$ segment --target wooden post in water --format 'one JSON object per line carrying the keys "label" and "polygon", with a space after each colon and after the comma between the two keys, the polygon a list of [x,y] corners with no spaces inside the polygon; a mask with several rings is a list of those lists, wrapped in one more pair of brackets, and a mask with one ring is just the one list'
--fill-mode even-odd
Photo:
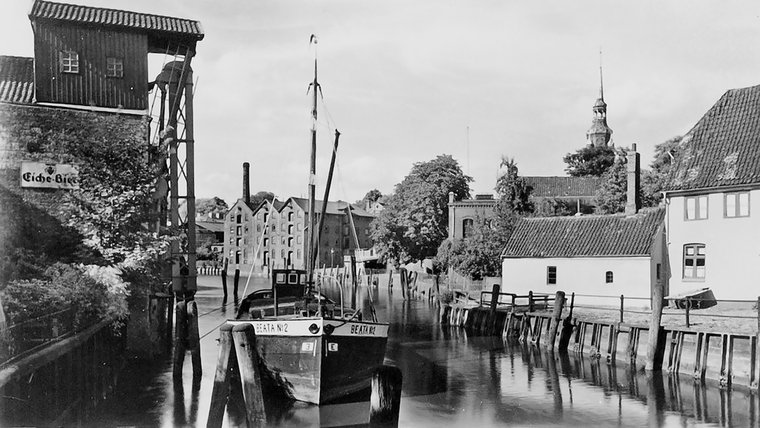
{"label": "wooden post in water", "polygon": [[547,339],[549,348],[554,349],[556,337],[561,318],[562,312],[564,305],[565,295],[564,291],[556,291],[554,305],[550,327]]}
{"label": "wooden post in water", "polygon": [[407,281],[408,279],[407,274],[407,270],[406,269],[402,267],[403,268],[399,268],[400,278],[400,285],[402,293],[403,300],[406,300],[407,296]]}
{"label": "wooden post in water", "polygon": [[534,307],[533,294],[532,289],[528,294],[528,301],[529,299],[528,306],[529,312],[533,312],[534,311]]}
{"label": "wooden post in water", "polygon": [[227,297],[228,293],[227,288],[227,274],[228,262],[228,258],[224,257],[223,267],[220,275],[221,277],[222,285],[223,289],[223,293],[224,297]]}
{"label": "wooden post in water", "polygon": [[650,371],[655,371],[661,369],[663,351],[662,353],[659,348],[661,329],[661,320],[662,316],[664,295],[663,284],[658,281],[653,286],[651,290],[651,303],[652,311],[649,326],[647,353],[645,370]]}
{"label": "wooden post in water", "polygon": [[232,333],[238,365],[243,386],[243,394],[248,422],[248,426],[263,426],[266,422],[266,414],[264,405],[261,378],[259,371],[259,365],[258,356],[256,348],[256,339],[254,327],[250,324],[240,324],[233,327]]}
{"label": "wooden post in water", "polygon": [[563,321],[563,326],[559,342],[558,350],[567,350],[571,336],[572,335],[573,327],[572,317],[574,305],[574,291],[571,296],[569,311],[568,315]]}
{"label": "wooden post in water", "polygon": [[389,273],[388,280],[388,289],[391,290],[392,290],[393,286],[393,271],[392,269],[388,269],[388,275]]}
{"label": "wooden post in water", "polygon": [[621,294],[620,297],[620,307],[619,322],[622,323],[624,322],[624,295]]}
{"label": "wooden post in water", "polygon": [[224,417],[224,411],[229,399],[231,383],[231,371],[237,363],[236,354],[233,350],[234,345],[232,335],[233,324],[226,323],[220,327],[219,350],[212,392],[210,408],[207,423],[207,428],[221,428]]}
{"label": "wooden post in water", "polygon": [[187,335],[188,339],[188,347],[191,352],[193,375],[193,379],[200,379],[202,372],[200,349],[199,329],[198,324],[198,314],[196,301],[192,300],[186,303],[187,315],[187,326],[188,330]]}
{"label": "wooden post in water", "polygon": [[181,378],[185,355],[187,342],[187,311],[185,301],[181,300],[177,302],[175,311],[176,315],[175,338],[174,343],[173,375],[176,378]]}
{"label": "wooden post in water", "polygon": [[400,368],[389,366],[382,366],[377,369],[372,378],[371,389],[369,425],[373,427],[394,427],[398,425],[402,385],[402,374]]}
{"label": "wooden post in water", "polygon": [[240,274],[240,269],[236,267],[234,275],[233,292],[234,297],[238,297],[238,289]]}
{"label": "wooden post in water", "polygon": [[492,285],[491,299],[489,315],[490,319],[489,330],[488,335],[492,334],[495,330],[496,320],[496,312],[499,300],[500,286],[498,283]]}

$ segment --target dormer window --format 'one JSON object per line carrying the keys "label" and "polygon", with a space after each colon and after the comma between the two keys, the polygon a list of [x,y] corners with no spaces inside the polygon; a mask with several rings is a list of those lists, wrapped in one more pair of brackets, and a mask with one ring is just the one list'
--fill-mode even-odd
{"label": "dormer window", "polygon": [[123,60],[120,58],[108,57],[107,59],[106,76],[114,78],[122,78],[124,74],[123,65]]}
{"label": "dormer window", "polygon": [[68,50],[59,52],[59,60],[60,70],[62,73],[66,73],[79,74],[79,60],[78,53],[74,51]]}

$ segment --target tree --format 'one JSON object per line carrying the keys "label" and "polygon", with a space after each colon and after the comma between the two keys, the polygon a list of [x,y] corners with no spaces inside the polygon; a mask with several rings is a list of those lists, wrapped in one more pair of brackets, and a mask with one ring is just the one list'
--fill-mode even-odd
{"label": "tree", "polygon": [[377,189],[373,189],[373,190],[368,191],[362,199],[361,201],[362,203],[371,202],[376,202],[383,196],[381,192]]}
{"label": "tree", "polygon": [[222,218],[229,208],[226,202],[222,199],[217,197],[211,198],[200,198],[196,199],[196,217],[201,218],[205,218],[209,217],[214,218]]}
{"label": "tree", "polygon": [[266,200],[272,202],[275,197],[274,193],[267,191],[260,191],[250,197],[252,207],[258,207],[262,202]]}
{"label": "tree", "polygon": [[394,193],[387,198],[385,208],[372,223],[371,228],[372,239],[378,245],[385,260],[393,260],[402,263],[423,259],[435,255],[440,243],[447,237],[448,215],[448,193],[453,192],[456,199],[468,198],[470,194],[469,187],[472,178],[463,173],[457,161],[451,155],[440,155],[431,161],[415,163],[410,172],[403,181],[395,186]]}
{"label": "tree", "polygon": [[625,156],[621,154],[603,176],[602,182],[594,197],[594,201],[597,207],[596,212],[600,214],[611,214],[624,212],[627,200],[627,160]]}
{"label": "tree", "polygon": [[473,234],[465,239],[455,241],[447,240],[439,246],[436,258],[439,266],[445,268],[452,267],[461,274],[466,275],[472,279],[477,280],[487,276],[498,276],[500,272],[500,254],[511,234],[515,222],[519,217],[531,214],[533,210],[533,205],[530,199],[531,188],[519,174],[518,168],[514,159],[503,156],[500,165],[504,173],[497,179],[495,189],[499,197],[495,206],[493,218],[477,218],[474,223]]}
{"label": "tree", "polygon": [[592,145],[581,148],[574,153],[567,153],[563,159],[567,165],[566,172],[571,176],[577,177],[586,176],[595,176],[600,177],[613,165],[616,156],[614,147],[602,146],[598,147]]}
{"label": "tree", "polygon": [[680,155],[680,148],[681,136],[676,136],[662,143],[655,145],[655,150],[654,157],[650,165],[651,170],[644,173],[641,182],[643,194],[642,202],[643,206],[657,206],[662,198],[662,192],[666,187],[674,160]]}

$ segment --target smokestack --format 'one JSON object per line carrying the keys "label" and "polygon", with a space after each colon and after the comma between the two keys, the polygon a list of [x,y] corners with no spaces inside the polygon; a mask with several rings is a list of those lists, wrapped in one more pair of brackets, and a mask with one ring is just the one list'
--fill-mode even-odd
{"label": "smokestack", "polygon": [[640,155],[636,150],[636,143],[633,143],[631,149],[627,154],[627,198],[625,210],[625,215],[631,215],[636,214],[641,207],[640,192]]}
{"label": "smokestack", "polygon": [[243,197],[245,204],[250,206],[250,173],[249,175],[250,164],[247,162],[243,162]]}

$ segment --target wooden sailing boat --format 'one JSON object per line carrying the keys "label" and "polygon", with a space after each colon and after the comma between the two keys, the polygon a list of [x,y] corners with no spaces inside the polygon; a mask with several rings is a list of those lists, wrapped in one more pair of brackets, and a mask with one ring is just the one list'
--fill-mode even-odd
{"label": "wooden sailing boat", "polygon": [[342,288],[337,302],[326,297],[314,285],[314,268],[320,236],[316,232],[322,230],[329,193],[339,134],[336,129],[336,137],[319,225],[315,225],[315,182],[317,95],[319,85],[317,78],[317,62],[315,58],[314,81],[309,85],[313,93],[311,157],[309,191],[307,270],[289,269],[272,270],[272,290],[260,290],[245,297],[236,320],[229,321],[234,324],[249,323],[255,328],[257,349],[262,370],[262,382],[266,387],[275,388],[289,398],[316,404],[323,404],[370,387],[372,376],[376,368],[383,363],[388,333],[388,323],[378,323],[373,310],[367,316],[373,320],[365,320],[361,310],[344,305]]}

